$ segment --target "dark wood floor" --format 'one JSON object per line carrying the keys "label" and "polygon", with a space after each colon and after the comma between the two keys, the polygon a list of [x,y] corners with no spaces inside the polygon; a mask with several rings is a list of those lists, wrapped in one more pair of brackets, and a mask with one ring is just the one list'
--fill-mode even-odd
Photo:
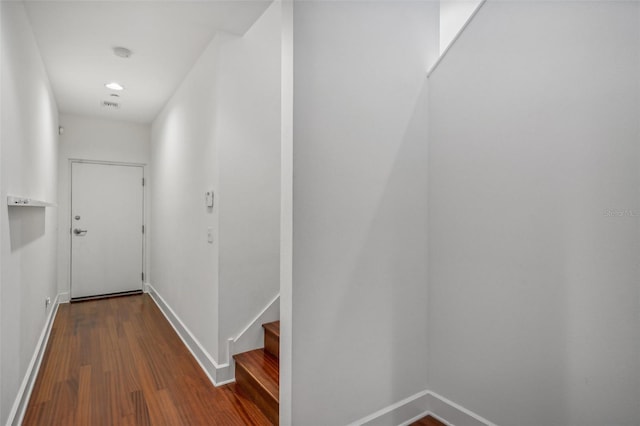
{"label": "dark wood floor", "polygon": [[431,416],[427,416],[411,424],[411,426],[446,426],[446,425],[438,420]]}
{"label": "dark wood floor", "polygon": [[23,425],[270,425],[269,421],[235,384],[215,388],[148,295],[139,295],[60,305],[43,361],[25,417]]}

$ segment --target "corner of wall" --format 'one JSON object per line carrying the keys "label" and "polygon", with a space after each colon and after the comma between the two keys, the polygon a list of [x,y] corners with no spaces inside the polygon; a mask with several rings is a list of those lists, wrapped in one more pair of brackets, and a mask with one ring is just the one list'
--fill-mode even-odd
{"label": "corner of wall", "polygon": [[349,426],[408,426],[418,420],[427,416],[433,417],[448,426],[460,425],[471,426],[496,426],[495,424],[468,409],[429,390],[424,390],[369,415],[350,424]]}

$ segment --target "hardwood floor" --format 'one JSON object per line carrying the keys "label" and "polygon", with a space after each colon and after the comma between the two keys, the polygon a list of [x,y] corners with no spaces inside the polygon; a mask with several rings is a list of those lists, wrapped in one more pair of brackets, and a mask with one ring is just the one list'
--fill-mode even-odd
{"label": "hardwood floor", "polygon": [[274,424],[279,424],[279,360],[262,349],[258,349],[240,354],[234,355],[236,366],[236,381],[251,397],[256,404]]}
{"label": "hardwood floor", "polygon": [[411,426],[446,426],[446,425],[438,420],[431,416],[427,416],[411,424]]}
{"label": "hardwood floor", "polygon": [[279,359],[279,350],[280,328],[280,321],[275,321],[267,324],[263,324],[264,332],[264,350]]}
{"label": "hardwood floor", "polygon": [[43,361],[25,416],[23,425],[271,425],[269,421],[240,388],[234,384],[215,388],[150,297],[145,294],[140,295],[60,305]]}

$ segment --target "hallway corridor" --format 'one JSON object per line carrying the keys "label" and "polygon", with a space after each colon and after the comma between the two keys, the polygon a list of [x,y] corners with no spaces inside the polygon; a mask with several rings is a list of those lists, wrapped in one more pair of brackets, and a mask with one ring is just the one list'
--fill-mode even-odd
{"label": "hallway corridor", "polygon": [[270,424],[257,407],[233,384],[215,388],[148,294],[60,305],[53,327],[45,355],[24,420],[24,425],[112,425],[266,425]]}

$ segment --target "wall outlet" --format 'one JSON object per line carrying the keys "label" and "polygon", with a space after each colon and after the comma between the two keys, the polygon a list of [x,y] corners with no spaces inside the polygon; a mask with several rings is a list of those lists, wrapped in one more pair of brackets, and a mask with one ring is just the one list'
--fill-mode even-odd
{"label": "wall outlet", "polygon": [[213,228],[208,228],[207,231],[207,239],[208,243],[212,244],[214,241]]}

